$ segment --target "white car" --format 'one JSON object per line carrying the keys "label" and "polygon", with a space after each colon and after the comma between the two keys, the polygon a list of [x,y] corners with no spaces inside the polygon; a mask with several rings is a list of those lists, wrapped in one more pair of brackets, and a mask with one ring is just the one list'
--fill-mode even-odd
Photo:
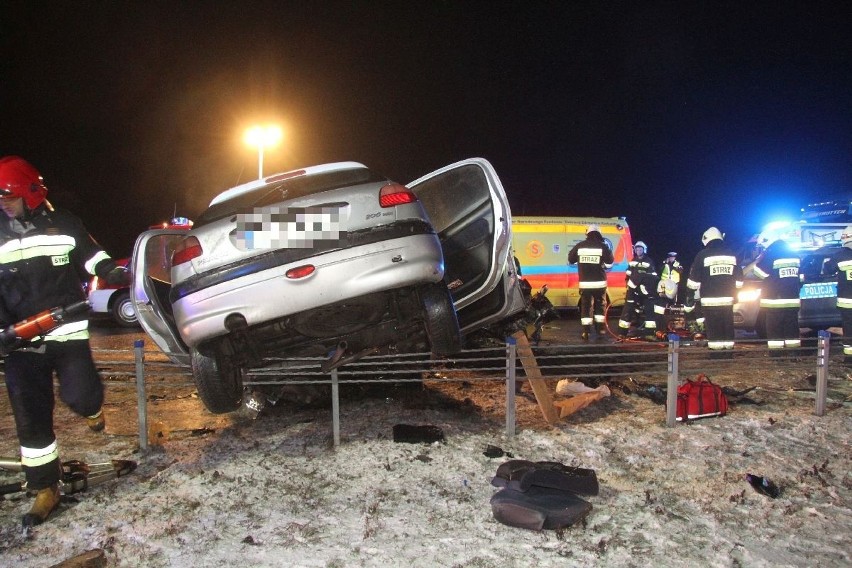
{"label": "white car", "polygon": [[523,314],[524,301],[510,253],[511,215],[503,187],[489,162],[476,157],[448,166],[403,187],[355,162],[328,164],[277,174],[227,190],[214,198],[190,231],[151,230],[138,237],[132,259],[132,298],[142,327],[175,362],[190,363],[200,397],[211,412],[230,412],[240,407],[245,369],[260,366],[264,357],[326,356],[325,371],[369,353],[424,352],[446,355],[461,350],[463,334]]}

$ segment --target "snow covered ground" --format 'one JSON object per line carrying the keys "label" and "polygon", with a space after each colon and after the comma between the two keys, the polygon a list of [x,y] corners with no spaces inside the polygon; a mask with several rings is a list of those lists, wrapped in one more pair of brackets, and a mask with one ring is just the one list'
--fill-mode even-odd
{"label": "snow covered ground", "polygon": [[[330,408],[278,405],[256,420],[238,416],[215,417],[206,413],[195,398],[184,396],[151,404],[151,413],[163,429],[162,443],[139,453],[133,433],[122,429],[122,421],[135,422],[135,406],[114,395],[107,409],[107,434],[92,434],[60,405],[57,410],[63,459],[82,459],[93,463],[114,458],[138,460],[134,474],[78,494],[25,539],[18,523],[32,501],[19,494],[0,502],[0,566],[46,567],[92,549],[102,549],[110,566],[482,567],[563,566],[852,566],[852,450],[850,446],[850,379],[841,368],[832,370],[826,416],[814,416],[813,392],[807,390],[812,367],[782,368],[767,361],[766,368],[734,368],[711,378],[738,389],[759,385],[726,416],[666,428],[663,406],[615,387],[612,395],[548,428],[530,392],[518,398],[518,435],[509,438],[504,435],[504,387],[500,384],[434,384],[346,398],[341,403],[342,445],[333,448]],[[503,525],[494,519],[488,500],[498,489],[489,484],[499,465],[510,457],[488,458],[483,451],[494,444],[518,459],[555,461],[596,470],[601,494],[587,498],[594,507],[584,520],[563,530],[535,532]],[[396,443],[392,438],[393,424],[431,424],[442,428],[446,441],[429,444]],[[7,403],[0,407],[0,455],[18,451]],[[757,493],[743,480],[747,471],[771,478],[783,489],[777,500]],[[191,427],[167,425],[176,406],[200,418]],[[12,474],[0,476],[0,483],[16,478]]]}

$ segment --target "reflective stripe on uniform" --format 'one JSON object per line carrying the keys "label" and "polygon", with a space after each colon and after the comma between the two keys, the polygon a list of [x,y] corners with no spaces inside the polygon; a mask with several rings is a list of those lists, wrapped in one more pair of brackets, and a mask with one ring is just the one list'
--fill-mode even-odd
{"label": "reflective stripe on uniform", "polygon": [[700,299],[703,306],[708,307],[727,306],[731,306],[735,303],[733,297],[717,297],[711,298],[708,297]]}
{"label": "reflective stripe on uniform", "polygon": [[838,296],[836,304],[838,308],[847,309],[852,309],[852,298],[844,298]]}
{"label": "reflective stripe on uniform", "polygon": [[699,290],[701,286],[701,283],[693,280],[691,279],[687,279],[687,287],[690,289],[695,290]]}
{"label": "reflective stripe on uniform", "polygon": [[719,350],[726,349],[733,349],[734,345],[734,341],[718,341],[708,340],[707,344],[709,349]]}
{"label": "reflective stripe on uniform", "polygon": [[27,467],[35,467],[49,463],[59,458],[59,454],[56,440],[45,448],[28,448],[21,445],[21,465]]}
{"label": "reflective stripe on uniform", "polygon": [[96,253],[92,258],[85,262],[85,268],[90,274],[95,275],[95,268],[97,264],[104,260],[107,260],[111,258],[107,253],[101,250]]}
{"label": "reflective stripe on uniform", "polygon": [[80,340],[84,340],[89,338],[88,325],[88,319],[64,324],[58,327],[45,336],[45,340],[57,341]]}
{"label": "reflective stripe on uniform", "polygon": [[785,347],[790,348],[797,348],[801,346],[801,340],[799,339],[786,339],[785,342]]}
{"label": "reflective stripe on uniform", "polygon": [[708,256],[704,259],[703,266],[725,265],[729,265],[733,266],[737,264],[736,258],[734,256],[726,255],[716,255],[714,256]]}
{"label": "reflective stripe on uniform", "polygon": [[604,281],[599,281],[579,282],[579,289],[593,289],[606,288],[608,282]]}
{"label": "reflective stripe on uniform", "polygon": [[665,308],[664,306],[654,305],[654,313],[659,314],[665,314]]}
{"label": "reflective stripe on uniform", "polygon": [[784,340],[768,340],[767,343],[769,349],[780,349],[784,347]]}
{"label": "reflective stripe on uniform", "polygon": [[656,322],[653,320],[647,320],[644,325],[646,329],[656,329]]}
{"label": "reflective stripe on uniform", "polygon": [[603,315],[599,315],[595,314],[594,317],[595,322],[600,324],[605,322],[605,318]]}
{"label": "reflective stripe on uniform", "polygon": [[13,239],[8,241],[0,247],[0,264],[4,264],[41,257],[66,257],[76,247],[76,241],[73,237],[65,235],[38,235],[19,239]]}
{"label": "reflective stripe on uniform", "polygon": [[582,317],[580,321],[581,321],[581,325],[590,325],[593,323],[593,319],[590,317]]}
{"label": "reflective stripe on uniform", "polygon": [[791,299],[787,298],[781,299],[777,299],[761,298],[759,303],[760,307],[769,308],[800,308],[800,298]]}
{"label": "reflective stripe on uniform", "polygon": [[765,279],[769,277],[769,274],[764,271],[757,266],[755,266],[754,269],[754,274],[761,279]]}

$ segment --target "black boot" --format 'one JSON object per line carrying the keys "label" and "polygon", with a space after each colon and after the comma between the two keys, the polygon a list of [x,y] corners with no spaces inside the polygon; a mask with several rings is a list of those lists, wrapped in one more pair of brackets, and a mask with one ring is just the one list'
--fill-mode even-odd
{"label": "black boot", "polygon": [[591,326],[587,325],[583,325],[583,330],[581,334],[581,339],[585,341],[588,341],[590,336],[590,330]]}

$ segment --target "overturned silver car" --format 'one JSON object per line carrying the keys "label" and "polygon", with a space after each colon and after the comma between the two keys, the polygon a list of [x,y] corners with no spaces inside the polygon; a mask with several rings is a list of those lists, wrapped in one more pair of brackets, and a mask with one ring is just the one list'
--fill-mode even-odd
{"label": "overturned silver car", "polygon": [[132,260],[132,298],[142,326],[156,344],[176,363],[190,364],[200,397],[209,410],[218,414],[238,409],[243,398],[243,378],[246,370],[261,366],[266,357],[326,357],[325,371],[369,353],[432,352],[441,356],[460,351],[465,334],[513,321],[524,312],[524,301],[511,255],[511,212],[498,176],[486,159],[474,158],[455,163],[405,185],[396,184],[355,161],[321,165],[270,176],[228,190],[215,197],[191,230],[149,230],[138,237]]}

